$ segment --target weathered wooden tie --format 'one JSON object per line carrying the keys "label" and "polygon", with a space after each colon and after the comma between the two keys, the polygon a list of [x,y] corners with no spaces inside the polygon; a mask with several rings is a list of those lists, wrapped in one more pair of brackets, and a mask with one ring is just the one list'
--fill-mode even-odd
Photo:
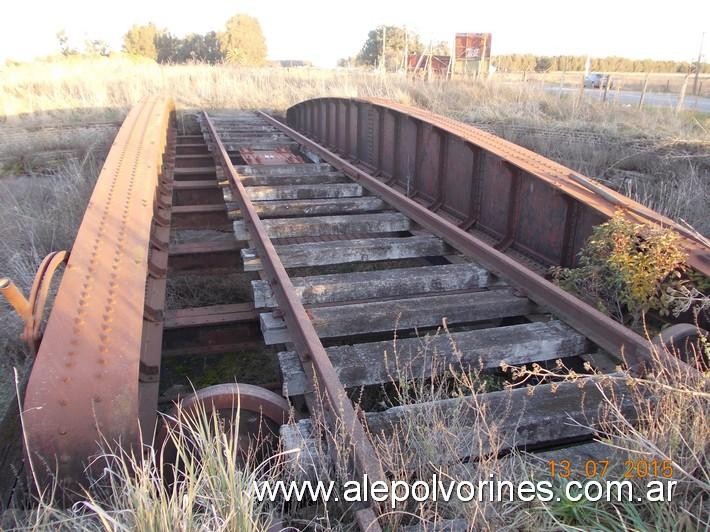
{"label": "weathered wooden tie", "polygon": [[[337,198],[358,196],[362,196],[363,190],[361,186],[353,183],[341,183],[343,184],[304,185],[264,186],[247,187],[247,194],[251,200],[291,200],[325,198]],[[224,198],[231,202],[231,194]]]}
{"label": "weathered wooden tie", "polygon": [[[507,290],[473,292],[470,291],[387,300],[377,300],[369,302],[335,306],[310,308],[309,313],[312,322],[320,338],[327,338],[392,331],[400,331],[439,326],[445,320],[448,325],[477,322],[494,319],[531,314],[535,309],[535,305],[527,298],[518,296]],[[284,320],[274,312],[260,314],[261,327],[266,344],[270,345],[288,342],[290,338]]]}
{"label": "weathered wooden tie", "polygon": [[[307,236],[317,236],[370,233],[387,233],[405,231],[410,229],[410,222],[408,218],[396,212],[388,212],[386,213],[345,215],[293,218],[273,219],[263,220],[263,224],[270,238],[283,238]],[[233,226],[235,235],[238,240],[247,240],[249,233],[244,221],[234,221]]]}
{"label": "weathered wooden tie", "polygon": [[[441,463],[453,463],[461,459],[470,459],[507,452],[514,448],[529,448],[577,438],[590,438],[595,435],[595,431],[608,415],[604,406],[608,399],[614,402],[621,413],[632,422],[636,416],[631,392],[625,385],[623,376],[607,376],[599,378],[582,378],[578,381],[538,385],[533,390],[522,388],[479,394],[467,397],[394,407],[383,412],[367,413],[365,417],[368,428],[380,445],[392,445],[397,439],[403,455],[412,461],[429,459]],[[432,456],[431,449],[447,448],[448,452]],[[440,430],[445,422],[447,431]],[[406,441],[401,440],[406,432]],[[450,447],[454,440],[457,446]]]}
{"label": "weathered wooden tie", "polygon": [[[387,205],[380,199],[374,196],[362,196],[358,197],[336,198],[328,198],[293,200],[254,201],[253,206],[261,219],[294,216],[313,216],[337,214],[353,214],[380,211],[388,209]],[[229,219],[239,219],[241,215],[237,203],[227,203]]]}
{"label": "weathered wooden tie", "polygon": [[283,176],[291,177],[309,175],[315,176],[320,175],[329,175],[336,171],[331,165],[322,163],[303,163],[301,164],[277,164],[265,166],[263,165],[234,165],[237,174],[243,177],[250,176],[270,176],[274,177]]}
{"label": "weathered wooden tie", "polygon": [[331,172],[318,175],[308,174],[288,176],[278,175],[248,175],[241,177],[241,181],[246,187],[259,186],[283,186],[306,185],[323,185],[330,184],[351,183],[351,180],[339,172]]}
{"label": "weathered wooden tie", "polygon": [[203,307],[194,307],[183,309],[173,309],[165,312],[165,329],[173,329],[189,327],[196,327],[208,325],[213,325],[221,323],[232,323],[253,320],[256,316],[254,308],[251,303],[237,303],[233,304],[215,305]]}
{"label": "weathered wooden tie", "polygon": [[243,149],[251,149],[256,151],[263,150],[272,150],[283,147],[289,147],[293,149],[297,148],[298,144],[292,141],[284,140],[280,138],[274,139],[264,139],[260,137],[256,137],[252,140],[244,139],[228,141],[224,142],[225,149],[229,152],[238,152]]}
{"label": "weathered wooden tie", "polygon": [[[519,365],[565,358],[583,354],[589,350],[590,344],[583,336],[559,321],[549,321],[449,333],[441,332],[420,337],[329,347],[327,351],[340,379],[347,388],[428,378],[450,371],[481,371],[500,367],[502,363]],[[306,376],[295,352],[287,351],[278,354],[282,374],[284,396],[304,395],[307,388]]]}
{"label": "weathered wooden tie", "polygon": [[[480,288],[502,285],[501,281],[491,275],[488,271],[473,263],[462,263],[408,268],[394,268],[381,270],[291,278],[292,282],[304,304],[319,304],[392,297],[439,292]],[[277,306],[270,285],[266,280],[252,281],[254,302],[257,308],[273,308]]]}
{"label": "weathered wooden tie", "polygon": [[[275,246],[283,264],[288,268],[376,261],[423,257],[434,257],[448,254],[452,251],[440,238],[431,236],[413,236],[399,238],[395,237],[364,239],[342,241],[279,245]],[[255,250],[250,248],[240,250],[246,271],[257,271],[262,269],[261,264]]]}
{"label": "weathered wooden tie", "polygon": [[[577,469],[590,459],[595,460],[607,459],[620,456],[611,447],[592,440],[608,417],[608,399],[618,406],[620,412],[631,420],[635,419],[632,394],[619,376],[610,376],[603,379],[582,378],[577,382],[538,385],[532,393],[527,388],[517,388],[460,398],[394,407],[382,412],[364,414],[365,420],[378,446],[395,447],[412,462],[411,471],[417,471],[416,462],[448,466],[450,474],[459,480],[477,478],[477,459],[485,456],[505,454],[513,450],[533,452],[539,461],[569,459]],[[289,471],[300,480],[320,478],[334,466],[324,449],[317,429],[309,419],[280,427],[280,434],[284,450],[303,449]],[[582,443],[559,449],[537,452],[551,443],[574,439]],[[458,445],[451,449],[451,441],[457,441]],[[504,456],[501,460],[513,460]]]}

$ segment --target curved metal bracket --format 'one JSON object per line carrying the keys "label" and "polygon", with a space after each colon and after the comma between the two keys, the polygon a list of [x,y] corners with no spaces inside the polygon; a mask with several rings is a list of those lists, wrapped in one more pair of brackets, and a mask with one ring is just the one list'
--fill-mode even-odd
{"label": "curved metal bracket", "polygon": [[32,355],[36,354],[42,335],[41,326],[47,299],[54,275],[59,266],[67,262],[69,254],[67,251],[57,251],[49,254],[42,260],[34,278],[29,298],[25,298],[20,289],[8,278],[0,278],[0,291],[12,306],[24,322],[24,327],[20,337],[28,344]]}
{"label": "curved metal bracket", "polygon": [[35,276],[28,300],[30,307],[30,313],[26,321],[22,337],[28,344],[33,354],[37,352],[42,336],[41,326],[47,299],[54,275],[59,267],[68,261],[69,252],[65,250],[50,253],[42,261]]}
{"label": "curved metal bracket", "polygon": [[178,419],[187,412],[193,412],[201,406],[207,413],[217,410],[234,410],[256,412],[279,425],[288,423],[290,409],[288,403],[282,396],[259,386],[241,383],[226,383],[211,386],[201,389],[183,399],[180,405],[173,410],[173,418]]}
{"label": "curved metal bracket", "polygon": [[239,430],[240,434],[236,442],[239,450],[246,456],[252,443],[249,436],[250,427],[245,414],[252,413],[259,417],[251,420],[258,428],[262,420],[268,420],[277,428],[289,422],[290,408],[288,402],[281,396],[260,386],[236,383],[225,383],[211,386],[201,389],[181,399],[164,419],[164,423],[160,429],[156,439],[156,448],[162,448],[162,459],[171,462],[175,460],[177,455],[174,443],[169,436],[175,430],[180,430],[179,426],[182,421],[187,421],[190,426],[205,413],[208,419],[213,412],[218,412],[221,417],[227,416],[233,419],[238,417],[240,425],[245,424],[244,437],[240,426]]}
{"label": "curved metal bracket", "polygon": [[702,338],[710,341],[710,333],[699,327],[693,324],[687,323],[679,323],[671,326],[665,329],[654,338],[653,343],[656,349],[660,350],[665,349],[672,355],[678,356],[684,362],[696,368],[700,371],[707,371],[710,367],[710,361],[707,354],[695,347],[696,343]]}

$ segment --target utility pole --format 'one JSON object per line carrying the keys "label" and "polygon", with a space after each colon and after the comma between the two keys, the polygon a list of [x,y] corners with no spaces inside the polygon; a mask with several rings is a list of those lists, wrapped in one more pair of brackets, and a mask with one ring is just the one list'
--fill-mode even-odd
{"label": "utility pole", "polygon": [[567,61],[565,57],[563,69],[560,79],[559,85],[558,98],[562,99],[562,92],[563,92],[566,73],[567,65]]}
{"label": "utility pole", "polygon": [[381,64],[382,70],[386,72],[386,56],[385,52],[386,48],[386,27],[387,26],[383,25],[382,30],[382,43]]}
{"label": "utility pole", "polygon": [[484,60],[486,55],[487,49],[487,34],[482,34],[484,35],[482,45],[482,49],[480,55],[476,76],[477,80],[480,79]]}
{"label": "utility pole", "polygon": [[408,62],[409,64],[408,57],[409,53],[408,44],[408,30],[406,26],[405,27],[405,36],[404,57],[404,66],[405,78],[408,74]]}
{"label": "utility pole", "polygon": [[698,57],[696,64],[695,74],[693,88],[693,93],[696,97],[699,93],[699,77],[703,52],[703,48],[705,32],[701,33],[701,39]]}
{"label": "utility pole", "polygon": [[603,98],[603,102],[606,103],[609,89],[612,81],[611,75],[606,78],[606,82],[604,88]]}
{"label": "utility pole", "polygon": [[433,46],[431,40],[429,43],[429,50],[427,68],[426,77],[427,81],[431,81],[432,77],[432,73],[433,51]]}

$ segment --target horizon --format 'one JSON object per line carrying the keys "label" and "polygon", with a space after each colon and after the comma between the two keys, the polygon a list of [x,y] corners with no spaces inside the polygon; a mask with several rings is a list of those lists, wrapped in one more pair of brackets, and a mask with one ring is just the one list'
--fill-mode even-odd
{"label": "horizon", "polygon": [[[307,0],[299,5],[251,0],[236,1],[232,7],[218,0],[204,0],[200,10],[159,0],[148,4],[130,0],[113,9],[87,0],[69,0],[60,5],[44,0],[13,6],[0,25],[0,63],[9,60],[27,61],[58,53],[57,32],[65,31],[72,45],[82,47],[86,40],[98,39],[106,42],[114,52],[121,52],[123,36],[132,25],[151,23],[178,36],[221,30],[229,17],[241,12],[258,19],[266,40],[269,60],[304,60],[320,67],[335,67],[338,60],[356,55],[365,41],[369,31],[380,25],[404,26],[418,34],[423,43],[445,41],[451,45],[456,32],[489,32],[493,34],[493,55],[521,54],[544,55],[567,55],[599,57],[618,56],[634,59],[696,61],[702,34],[709,40],[710,3],[692,0],[670,13],[665,2],[628,2],[621,4],[603,0],[581,14],[572,12],[566,4],[557,0],[550,0],[534,3],[507,1],[479,6],[466,5],[458,6],[452,0],[442,0],[435,10],[421,8],[419,2],[394,1],[381,6],[372,0],[361,1],[358,11],[346,13],[347,23],[340,26],[331,22],[340,16],[338,5],[320,0]],[[37,20],[37,11],[43,12],[42,19]],[[585,17],[583,26],[578,22],[581,16]],[[508,17],[511,12],[517,13],[515,19]]]}

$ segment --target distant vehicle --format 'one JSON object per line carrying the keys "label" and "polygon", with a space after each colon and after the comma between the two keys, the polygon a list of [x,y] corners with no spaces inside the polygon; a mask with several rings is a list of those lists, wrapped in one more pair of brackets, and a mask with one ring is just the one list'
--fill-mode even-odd
{"label": "distant vehicle", "polygon": [[591,73],[586,75],[584,79],[584,88],[606,88],[607,84],[609,85],[609,89],[613,88],[613,83],[610,78],[607,74],[599,73]]}

